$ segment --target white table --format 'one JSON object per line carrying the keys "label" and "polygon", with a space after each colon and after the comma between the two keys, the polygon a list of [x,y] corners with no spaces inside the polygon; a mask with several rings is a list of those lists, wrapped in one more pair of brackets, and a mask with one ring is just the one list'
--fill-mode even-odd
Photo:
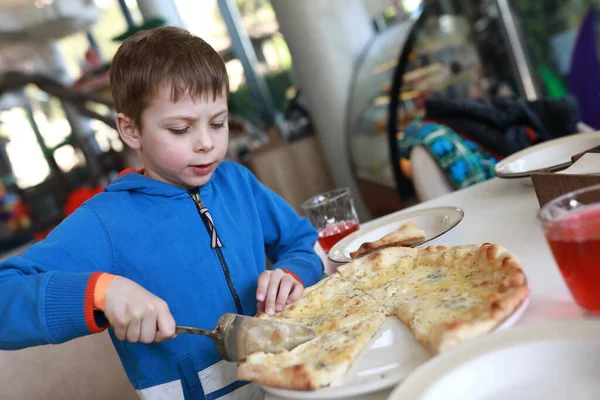
{"label": "white table", "polygon": [[[487,242],[500,244],[510,250],[520,259],[531,289],[531,303],[518,324],[525,324],[548,320],[585,318],[586,314],[575,304],[561,276],[544,237],[536,216],[539,206],[533,187],[525,185],[518,181],[509,181],[496,178],[483,183],[415,206],[410,210],[440,206],[456,206],[464,209],[465,217],[458,226],[436,241],[435,245],[479,244]],[[392,389],[354,398],[358,400],[385,400]],[[280,400],[278,398],[267,394],[264,400]],[[368,222],[362,227],[369,227]]]}

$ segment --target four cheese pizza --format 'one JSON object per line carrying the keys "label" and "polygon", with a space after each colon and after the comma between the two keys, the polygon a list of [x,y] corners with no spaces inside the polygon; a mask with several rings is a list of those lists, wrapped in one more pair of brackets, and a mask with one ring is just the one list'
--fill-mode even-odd
{"label": "four cheese pizza", "polygon": [[314,329],[317,338],[290,351],[281,351],[274,354],[257,353],[250,355],[238,368],[239,379],[252,381],[271,386],[302,390],[310,390],[334,384],[340,380],[387,316],[397,316],[432,353],[439,353],[465,340],[486,334],[495,328],[520,305],[529,293],[524,274],[516,257],[499,245],[485,244],[481,246],[471,245],[419,249],[400,247],[389,247],[374,251],[339,268],[337,272],[315,285],[306,289],[300,299],[273,317],[258,316],[308,326]]}

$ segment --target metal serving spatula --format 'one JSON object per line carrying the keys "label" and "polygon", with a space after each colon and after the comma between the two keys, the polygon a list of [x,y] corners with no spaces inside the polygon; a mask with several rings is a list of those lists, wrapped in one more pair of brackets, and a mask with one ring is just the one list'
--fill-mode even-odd
{"label": "metal serving spatula", "polygon": [[181,326],[176,326],[176,334],[196,334],[210,337],[214,342],[221,356],[228,361],[244,361],[248,355],[257,352],[273,353],[283,349],[290,350],[317,337],[312,329],[298,325],[280,323],[272,320],[249,317],[231,313],[226,313],[221,316],[215,329],[211,330]]}

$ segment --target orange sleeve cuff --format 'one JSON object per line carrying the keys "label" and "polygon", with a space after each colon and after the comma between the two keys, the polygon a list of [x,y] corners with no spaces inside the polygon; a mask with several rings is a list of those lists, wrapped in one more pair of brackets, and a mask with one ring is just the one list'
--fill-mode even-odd
{"label": "orange sleeve cuff", "polygon": [[94,309],[104,311],[105,305],[105,298],[106,292],[110,284],[119,276],[106,273],[102,273],[98,278],[95,285],[93,293],[93,305]]}
{"label": "orange sleeve cuff", "polygon": [[304,286],[303,282],[302,281],[297,275],[292,272],[288,270],[282,269],[282,271],[290,275],[301,284]]}
{"label": "orange sleeve cuff", "polygon": [[84,298],[84,316],[85,322],[88,328],[91,333],[98,333],[103,331],[107,327],[99,326],[95,318],[94,301],[94,291],[98,281],[98,279],[102,276],[103,272],[96,272],[91,275],[88,281]]}

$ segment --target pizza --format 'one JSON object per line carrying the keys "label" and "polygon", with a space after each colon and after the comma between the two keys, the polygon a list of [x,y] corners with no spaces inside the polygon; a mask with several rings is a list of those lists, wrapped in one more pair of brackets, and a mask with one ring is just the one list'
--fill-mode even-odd
{"label": "pizza", "polygon": [[412,331],[416,338],[434,354],[444,351],[466,340],[486,334],[495,328],[519,306],[529,294],[525,275],[516,257],[498,244],[448,246],[433,246],[422,249],[391,247],[374,251],[339,268],[337,272],[313,286],[306,289],[299,300],[272,317],[262,314],[258,318],[272,318],[279,321],[309,326],[316,332],[317,338],[290,351],[283,350],[273,354],[254,353],[238,366],[238,379],[254,381],[265,385],[298,390],[312,390],[339,382],[371,337],[379,328],[386,316],[397,317]]}
{"label": "pizza", "polygon": [[[280,322],[298,324],[312,328],[318,336],[338,330],[359,321],[372,314],[383,311],[382,307],[368,294],[356,287],[349,281],[345,279],[339,274],[335,273],[329,277],[310,287],[306,288],[301,298],[277,314],[275,318]],[[267,314],[261,313],[258,318],[269,318]]]}
{"label": "pizza", "polygon": [[400,226],[400,228],[395,231],[384,236],[378,240],[373,242],[365,242],[355,251],[350,253],[351,258],[355,259],[375,250],[388,247],[403,246],[412,246],[421,243],[426,240],[426,235],[425,231],[421,229],[413,222],[408,222]]}
{"label": "pizza", "polygon": [[[485,244],[481,246],[467,245],[448,247],[430,247],[423,249],[383,249],[370,255],[359,265],[348,264],[340,268],[341,275],[352,281],[361,281],[360,286],[379,302],[385,303],[387,312],[393,308],[395,314],[432,353],[436,354],[465,340],[479,336],[492,330],[517,308],[528,295],[529,291],[524,274],[516,257],[499,245]],[[372,268],[382,270],[389,278],[385,280],[369,279]],[[399,260],[392,270],[380,267],[395,259]]]}
{"label": "pizza", "polygon": [[366,256],[353,261],[338,268],[338,273],[345,279],[351,282],[353,286],[374,299],[376,303],[380,305],[388,315],[394,314],[398,303],[404,296],[405,287],[404,282],[406,274],[416,275],[418,271],[411,271],[418,254],[418,249],[403,247],[391,247],[374,252]]}
{"label": "pizza", "polygon": [[289,351],[282,350],[277,353],[255,353],[248,356],[245,362],[238,366],[238,375],[239,379],[254,381],[270,386],[299,390],[313,390],[333,383],[342,378],[355,359],[366,346],[370,338],[379,328],[385,318],[385,313],[376,312],[339,329],[328,332]]}

